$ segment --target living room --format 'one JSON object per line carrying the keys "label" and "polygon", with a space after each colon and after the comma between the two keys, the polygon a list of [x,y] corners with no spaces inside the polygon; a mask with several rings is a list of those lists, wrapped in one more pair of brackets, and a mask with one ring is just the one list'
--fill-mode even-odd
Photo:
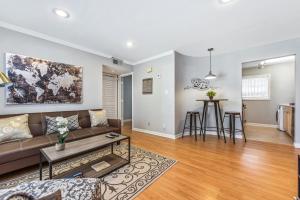
{"label": "living room", "polygon": [[[300,145],[299,121],[300,113],[296,106],[300,103],[299,89],[300,75],[298,56],[300,52],[300,1],[271,1],[213,0],[184,2],[178,1],[161,2],[157,1],[108,2],[100,1],[67,1],[5,0],[0,3],[0,199],[197,199],[298,199],[297,163]],[[242,71],[244,63],[291,56],[295,59],[294,74],[295,96],[293,102],[281,102],[294,108],[291,112],[291,134],[286,134],[292,142],[288,145],[265,141],[253,140],[244,129],[244,116],[242,90]],[[263,116],[264,110],[258,110],[258,115]],[[263,134],[258,129],[254,134]]]}

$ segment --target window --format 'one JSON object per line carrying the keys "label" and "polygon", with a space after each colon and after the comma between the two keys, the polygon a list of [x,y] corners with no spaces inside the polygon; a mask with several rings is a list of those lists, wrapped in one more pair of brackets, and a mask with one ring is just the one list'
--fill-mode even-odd
{"label": "window", "polygon": [[270,100],[270,83],[271,75],[269,74],[264,74],[264,75],[244,76],[243,75],[242,82],[242,96],[243,100]]}

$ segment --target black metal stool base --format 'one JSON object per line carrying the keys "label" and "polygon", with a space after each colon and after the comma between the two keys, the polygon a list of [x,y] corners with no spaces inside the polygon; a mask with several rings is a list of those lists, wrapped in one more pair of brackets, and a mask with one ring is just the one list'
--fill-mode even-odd
{"label": "black metal stool base", "polygon": [[[206,100],[208,101],[204,101],[204,104],[202,116],[203,132],[203,140],[204,142],[206,138],[207,124],[207,119],[208,103],[210,102],[214,104],[215,117],[216,123],[216,127],[215,127],[217,132],[218,138],[219,140],[220,138],[220,133],[224,134],[223,135],[224,141],[224,143],[226,143],[226,139],[224,130],[222,116],[219,100]],[[218,126],[220,125],[221,127]]]}
{"label": "black metal stool base", "polygon": [[[200,113],[198,112],[187,112],[185,120],[184,127],[182,133],[182,139],[184,136],[185,130],[189,130],[190,136],[192,136],[192,132],[194,128],[195,136],[195,140],[197,140],[197,130],[200,130],[200,135],[201,137],[202,129],[202,123],[200,117]],[[197,127],[197,116],[198,118],[200,123],[200,127]],[[187,125],[187,121],[189,117],[190,123],[188,127]],[[194,126],[193,124],[194,122]]]}
{"label": "black metal stool base", "polygon": [[[243,135],[245,143],[246,141],[247,143],[246,137],[242,120],[241,115],[239,112],[225,112],[223,119],[224,122],[225,118],[225,117],[229,117],[229,128],[224,129],[224,131],[227,130],[229,131],[230,137],[231,138],[233,139],[233,143],[235,144],[235,141],[236,137],[235,139],[236,132],[241,132]],[[236,118],[239,118],[241,123],[241,128],[243,129],[236,129],[236,123],[235,125]]]}

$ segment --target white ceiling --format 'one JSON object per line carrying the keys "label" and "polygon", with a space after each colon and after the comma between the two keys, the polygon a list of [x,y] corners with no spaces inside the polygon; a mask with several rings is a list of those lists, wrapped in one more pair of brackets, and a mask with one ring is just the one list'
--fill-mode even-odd
{"label": "white ceiling", "polygon": [[[218,54],[237,50],[249,47],[299,37],[300,35],[300,0],[236,0],[228,5],[221,5],[218,0],[115,0],[10,0],[0,0],[0,21],[21,27],[59,39],[75,46],[101,54],[100,52],[127,60],[133,63],[174,49],[181,53],[193,56],[204,56],[208,47],[214,47]],[[67,19],[62,19],[54,15],[52,11],[53,8],[61,8],[69,11],[71,17]],[[133,40],[134,48],[129,49],[125,46],[128,40]]]}

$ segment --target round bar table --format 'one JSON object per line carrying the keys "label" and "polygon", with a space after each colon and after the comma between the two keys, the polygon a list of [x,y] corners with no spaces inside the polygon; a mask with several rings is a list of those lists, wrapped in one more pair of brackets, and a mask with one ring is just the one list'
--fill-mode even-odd
{"label": "round bar table", "polygon": [[[213,100],[205,99],[199,99],[195,101],[201,101],[204,103],[202,115],[202,123],[203,131],[202,129],[203,135],[203,141],[205,141],[206,133],[208,127],[207,126],[207,115],[208,105],[209,103],[213,103],[214,105],[215,116],[218,139],[220,139],[220,133],[223,133],[224,141],[226,144],[226,139],[223,124],[223,119],[220,106],[220,101],[228,101],[228,99],[211,99]],[[219,126],[219,122],[221,126],[220,128]],[[209,128],[213,128],[215,127],[211,127]]]}

